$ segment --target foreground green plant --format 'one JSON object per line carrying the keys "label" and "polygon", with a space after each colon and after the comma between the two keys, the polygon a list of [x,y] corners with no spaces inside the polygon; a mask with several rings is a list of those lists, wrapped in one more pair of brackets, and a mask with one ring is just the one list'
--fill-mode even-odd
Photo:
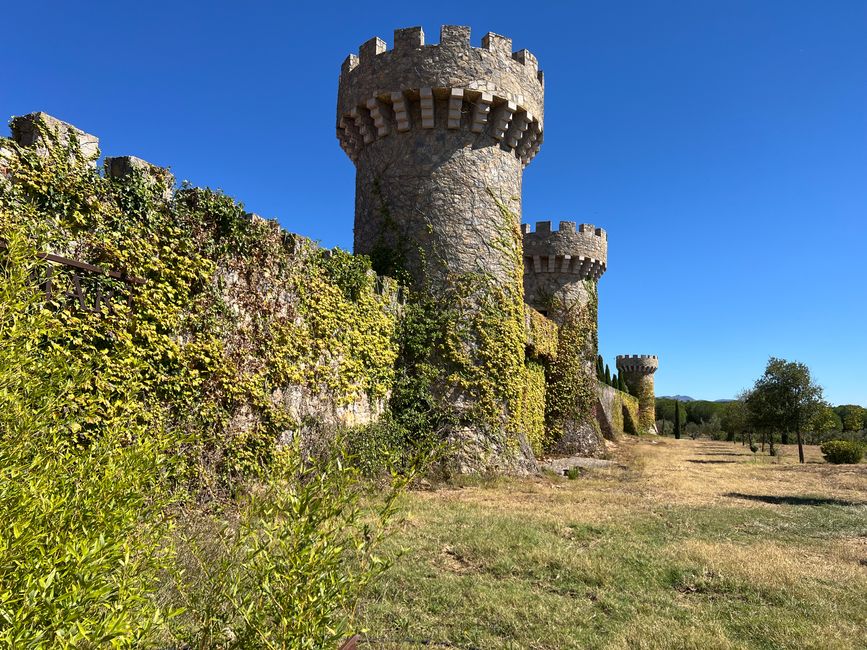
{"label": "foreground green plant", "polygon": [[[6,250],[0,264],[0,484],[0,648],[161,647],[178,640],[198,648],[319,648],[343,638],[351,628],[356,602],[369,583],[388,566],[376,553],[395,513],[395,499],[418,470],[408,457],[401,457],[401,471],[376,484],[378,494],[371,496],[340,436],[312,457],[298,445],[276,448],[256,479],[238,478],[216,497],[206,489],[215,480],[188,481],[190,469],[200,474],[217,471],[211,463],[198,463],[180,433],[164,434],[159,401],[154,403],[154,414],[142,424],[133,415],[149,395],[129,393],[130,411],[123,426],[101,420],[102,411],[69,406],[89,387],[93,369],[87,354],[77,359],[54,347],[60,322],[43,304],[29,277],[38,263],[15,229],[5,229]],[[95,420],[100,426],[88,430],[81,421]],[[113,412],[123,415],[123,403],[116,403]]]}
{"label": "foreground green plant", "polygon": [[50,339],[52,321],[37,301],[27,273],[33,265],[20,241],[13,237],[0,272],[0,429],[0,587],[0,646],[18,648],[131,647],[150,636],[164,621],[165,613],[150,597],[161,571],[168,565],[171,557],[163,543],[170,526],[163,514],[170,498],[168,477],[172,466],[161,436],[132,427],[122,430],[108,426],[102,436],[93,440],[82,434],[81,423],[69,417],[68,400],[87,382],[86,367],[72,365],[48,346],[35,345],[34,341]]}
{"label": "foreground green plant", "polygon": [[395,501],[415,473],[393,475],[378,497],[367,494],[359,473],[337,443],[324,458],[306,458],[298,444],[278,451],[269,481],[254,485],[238,500],[207,512],[187,510],[179,523],[181,562],[171,596],[187,610],[175,626],[174,637],[197,648],[324,648],[351,634],[356,604],[369,583],[389,566],[377,551],[396,512]]}

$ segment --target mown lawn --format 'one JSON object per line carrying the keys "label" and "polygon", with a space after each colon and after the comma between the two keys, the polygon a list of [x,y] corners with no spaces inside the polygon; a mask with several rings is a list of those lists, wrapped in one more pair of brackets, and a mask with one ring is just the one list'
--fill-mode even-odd
{"label": "mown lawn", "polygon": [[388,550],[397,560],[363,605],[364,647],[563,648],[867,648],[867,466],[825,465],[817,449],[808,448],[808,464],[798,467],[796,448],[787,447],[781,460],[752,454],[738,443],[645,438],[623,440],[615,454],[622,467],[584,471],[575,481],[553,475],[523,479],[493,479],[412,492],[405,498],[406,518]]}

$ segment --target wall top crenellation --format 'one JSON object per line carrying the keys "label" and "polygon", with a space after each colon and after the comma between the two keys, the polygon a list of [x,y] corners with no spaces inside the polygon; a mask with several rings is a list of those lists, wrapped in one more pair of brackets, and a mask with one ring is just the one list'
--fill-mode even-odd
{"label": "wall top crenellation", "polygon": [[73,145],[80,155],[89,160],[94,166],[99,154],[99,139],[95,136],[41,111],[37,111],[26,115],[13,117],[10,122],[12,137],[21,147],[35,147],[38,151],[46,152],[56,145],[64,146]]}

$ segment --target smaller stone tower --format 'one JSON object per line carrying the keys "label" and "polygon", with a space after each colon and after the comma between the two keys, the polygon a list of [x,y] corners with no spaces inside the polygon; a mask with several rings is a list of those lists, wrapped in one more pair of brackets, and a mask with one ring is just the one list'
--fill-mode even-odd
{"label": "smaller stone tower", "polygon": [[596,283],[606,269],[607,251],[607,237],[605,231],[590,224],[582,224],[577,228],[573,221],[561,221],[558,230],[552,230],[550,221],[537,222],[534,233],[527,224],[522,225],[525,302],[558,324],[558,357],[546,370],[549,392],[546,398],[546,425],[556,441],[554,451],[569,454],[596,455],[604,451],[604,442],[593,412],[596,400],[596,379],[594,367],[598,347],[597,322],[598,300]]}
{"label": "smaller stone tower", "polygon": [[586,305],[591,297],[582,281],[589,280],[596,282],[606,270],[607,260],[607,236],[605,231],[590,224],[581,224],[577,229],[574,221],[560,221],[559,230],[552,230],[550,221],[536,222],[536,229],[533,233],[529,224],[522,224],[524,267],[524,282],[525,300],[529,305],[561,324],[567,310],[577,305]]}
{"label": "smaller stone tower", "polygon": [[656,433],[655,420],[655,403],[654,380],[653,375],[658,368],[658,357],[654,355],[622,355],[616,357],[616,367],[634,395],[639,399],[639,426],[641,431]]}

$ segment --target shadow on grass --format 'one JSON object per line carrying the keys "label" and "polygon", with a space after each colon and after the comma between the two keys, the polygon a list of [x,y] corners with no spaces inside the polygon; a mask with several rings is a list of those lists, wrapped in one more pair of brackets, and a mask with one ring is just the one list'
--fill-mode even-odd
{"label": "shadow on grass", "polygon": [[829,505],[848,506],[854,506],[867,505],[865,503],[832,498],[789,496],[755,495],[734,492],[729,492],[722,496],[779,505],[790,505],[813,506]]}
{"label": "shadow on grass", "polygon": [[726,452],[712,452],[697,454],[703,456],[731,456],[748,457],[749,452],[741,452],[743,453],[735,452],[728,451]]}
{"label": "shadow on grass", "polygon": [[698,464],[723,464],[736,463],[739,461],[731,460],[706,460],[688,459],[687,462]]}

